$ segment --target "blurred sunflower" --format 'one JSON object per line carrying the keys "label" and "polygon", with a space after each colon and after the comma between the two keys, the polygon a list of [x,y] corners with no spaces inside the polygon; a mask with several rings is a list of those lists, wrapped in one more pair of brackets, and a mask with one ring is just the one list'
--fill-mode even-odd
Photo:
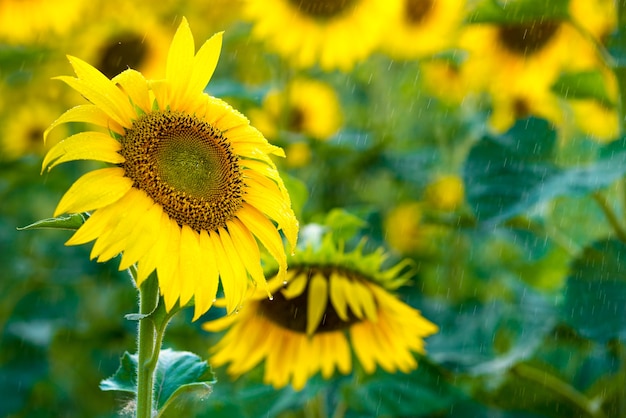
{"label": "blurred sunflower", "polygon": [[69,48],[73,55],[80,56],[88,62],[94,63],[94,67],[101,71],[106,76],[111,78],[129,67],[141,72],[147,78],[155,78],[162,74],[162,66],[166,60],[168,51],[167,47],[172,34],[150,14],[136,7],[130,7],[134,3],[129,2],[123,13],[100,19],[94,19],[84,26],[83,36],[77,37],[74,43]]}
{"label": "blurred sunflower", "polygon": [[269,138],[275,138],[281,129],[306,135],[315,139],[326,140],[338,131],[342,122],[342,112],[337,94],[331,86],[321,81],[310,79],[298,78],[291,81],[283,91],[277,90],[270,91],[266,96],[263,103],[262,109],[250,114],[251,121]]}
{"label": "blurred sunflower", "polygon": [[90,3],[80,0],[61,0],[53,2],[44,0],[2,0],[0,4],[0,39],[12,44],[33,43],[43,43],[51,41],[50,35],[57,36],[66,35],[81,18]]}
{"label": "blurred sunflower", "polygon": [[247,119],[224,102],[202,92],[215,70],[221,47],[222,33],[213,36],[195,53],[194,41],[188,22],[184,18],[172,41],[167,60],[165,79],[150,81],[134,70],[127,70],[110,80],[95,68],[75,57],[68,57],[78,77],[57,77],[80,93],[91,102],[68,110],[48,128],[48,132],[60,124],[79,121],[107,128],[111,134],[89,131],[71,136],[50,149],[43,161],[43,168],[50,168],[67,161],[85,159],[111,163],[115,166],[91,171],[76,181],[59,202],[55,215],[95,211],[66,244],[75,245],[96,240],[90,256],[103,262],[123,252],[119,268],[124,269],[136,263],[138,287],[155,270],[168,311],[178,302],[182,306],[195,298],[195,319],[211,307],[221,280],[228,309],[231,313],[240,303],[248,288],[249,276],[262,290],[267,287],[261,267],[258,239],[279,264],[279,276],[285,277],[286,259],[280,229],[293,247],[299,226],[290,206],[290,199],[269,154],[284,155],[280,148],[270,145],[258,131],[250,126]]}
{"label": "blurred sunflower", "polygon": [[[244,7],[245,16],[254,23],[252,34],[255,38],[265,41],[272,50],[285,57],[295,66],[299,68],[313,67],[316,63],[325,71],[337,69],[348,72],[355,63],[366,58],[377,46],[397,3],[384,0],[249,0]],[[359,35],[355,43],[355,34]]]}
{"label": "blurred sunflower", "polygon": [[448,236],[450,232],[448,228],[442,225],[433,224],[425,222],[425,216],[429,208],[422,201],[411,201],[399,204],[388,212],[384,220],[384,229],[385,239],[389,246],[401,254],[411,254],[423,256],[432,256],[441,251],[443,240]]}
{"label": "blurred sunflower", "polygon": [[424,194],[424,201],[433,209],[444,211],[452,211],[458,208],[463,202],[465,195],[465,190],[463,181],[459,176],[450,174],[451,175],[442,175],[437,178],[426,187]]}
{"label": "blurred sunflower", "polygon": [[407,59],[418,58],[437,53],[451,47],[454,43],[457,31],[464,16],[465,0],[400,0],[401,7],[397,9],[397,13],[389,23],[381,42],[382,50],[388,53],[391,57],[399,59]]}
{"label": "blurred sunflower", "polygon": [[[566,20],[550,19],[539,19],[512,23],[484,23],[467,25],[460,37],[460,46],[469,52],[469,57],[464,64],[468,77],[478,80],[478,84],[493,97],[493,115],[490,122],[497,131],[505,131],[518,119],[532,115],[541,116],[559,125],[563,120],[563,109],[551,89],[558,77],[564,70],[581,67],[598,56],[592,44],[575,26]],[[571,6],[582,0],[573,0]]]}
{"label": "blurred sunflower", "polygon": [[216,366],[230,363],[226,371],[237,378],[265,360],[264,382],[278,388],[291,384],[295,390],[301,390],[309,378],[321,371],[322,377],[329,380],[336,368],[343,375],[352,371],[352,350],[367,373],[373,373],[378,365],[388,373],[401,372],[406,373],[418,367],[413,352],[425,354],[423,338],[436,332],[438,327],[421,316],[420,312],[402,302],[390,292],[405,283],[412,272],[405,272],[408,262],[402,262],[384,271],[381,266],[386,257],[382,250],[365,255],[361,244],[351,253],[336,246],[328,233],[317,250],[310,246],[291,257],[287,281],[275,276],[269,283],[274,297],[270,300],[264,292],[257,290],[239,313],[203,324],[205,330],[214,332],[228,328],[227,332],[212,350],[211,363]]}

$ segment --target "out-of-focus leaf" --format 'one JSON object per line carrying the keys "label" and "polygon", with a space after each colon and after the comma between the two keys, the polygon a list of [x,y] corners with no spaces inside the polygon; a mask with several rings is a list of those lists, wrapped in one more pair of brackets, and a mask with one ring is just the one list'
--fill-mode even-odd
{"label": "out-of-focus leaf", "polygon": [[[193,400],[203,400],[210,392],[210,388],[215,382],[213,375],[207,362],[202,360],[195,354],[188,352],[180,352],[169,349],[165,349],[160,353],[155,375],[155,401],[159,410],[168,402],[168,408],[174,408],[178,400],[173,397],[181,395],[181,403],[188,403]],[[100,387],[102,391],[118,391],[136,393],[137,388],[136,381],[138,355],[126,353],[122,357],[120,367],[113,376],[101,382]]]}
{"label": "out-of-focus leaf", "polygon": [[323,224],[331,230],[335,239],[344,242],[354,237],[359,230],[366,226],[365,222],[358,217],[342,209],[333,209],[328,213]]}
{"label": "out-of-focus leaf", "polygon": [[626,339],[626,263],[626,244],[616,240],[604,240],[596,242],[585,249],[581,255],[573,262],[565,289],[564,301],[561,307],[561,316],[563,320],[577,330],[581,335],[599,342],[603,343],[615,338],[622,340]]}
{"label": "out-of-focus leaf", "polygon": [[392,416],[396,417],[403,416],[412,417],[429,416],[434,413],[449,410],[453,404],[467,397],[461,391],[448,383],[439,370],[425,360],[421,360],[418,369],[408,374],[397,373],[393,374],[378,371],[372,375],[367,375],[356,384],[345,384],[342,389],[342,394],[349,409],[356,413],[350,413],[352,417]]}
{"label": "out-of-focus leaf", "polygon": [[286,173],[281,173],[281,178],[283,179],[285,186],[288,190],[294,212],[297,218],[300,219],[302,215],[302,210],[308,199],[309,195],[307,188],[305,183],[299,179],[292,176]]}
{"label": "out-of-focus leaf", "polygon": [[[484,222],[499,222],[520,214],[540,203],[546,202],[558,196],[581,196],[608,186],[626,173],[626,148],[619,149],[615,144],[606,145],[607,150],[599,150],[599,160],[585,166],[569,168],[561,168],[552,161],[552,155],[555,144],[556,134],[546,121],[534,118],[519,121],[507,132],[499,136],[486,136],[473,147],[468,156],[463,173],[467,192],[467,198],[477,218]],[[620,144],[622,140],[615,141]]]}
{"label": "out-of-focus leaf", "polygon": [[569,0],[553,0],[549,1],[541,0],[479,0],[467,17],[468,23],[504,23],[508,24],[523,23],[540,19],[563,20],[567,19],[569,15],[568,10]]}
{"label": "out-of-focus leaf", "polygon": [[594,100],[609,108],[616,106],[608,92],[601,72],[596,70],[591,71],[584,71],[573,73],[562,73],[552,87],[552,91],[564,98],[569,99]]}
{"label": "out-of-focus leaf", "polygon": [[43,229],[56,229],[77,230],[86,220],[86,215],[78,213],[80,214],[73,214],[65,215],[54,218],[44,219],[33,223],[24,227],[18,228],[16,229],[20,230]]}

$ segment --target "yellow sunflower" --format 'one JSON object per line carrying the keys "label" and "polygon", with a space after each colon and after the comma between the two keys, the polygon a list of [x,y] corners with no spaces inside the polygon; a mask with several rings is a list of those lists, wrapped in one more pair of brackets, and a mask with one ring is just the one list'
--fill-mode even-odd
{"label": "yellow sunflower", "polygon": [[544,117],[557,124],[562,122],[562,109],[551,88],[561,73],[568,68],[576,68],[590,59],[587,55],[595,53],[589,51],[589,41],[576,27],[566,20],[545,19],[541,20],[530,20],[522,23],[472,24],[465,27],[459,41],[461,47],[469,52],[469,57],[463,64],[468,77],[473,78],[481,88],[492,96],[494,112],[490,123],[496,130],[503,131],[510,127],[516,119],[533,115]]}
{"label": "yellow sunflower", "polygon": [[103,262],[123,252],[119,268],[124,269],[136,263],[138,287],[155,270],[168,311],[178,302],[182,306],[195,299],[195,320],[212,306],[220,280],[224,291],[228,311],[232,312],[240,303],[248,288],[249,278],[262,289],[267,288],[260,262],[259,241],[278,262],[280,276],[285,276],[286,260],[280,230],[293,246],[297,237],[298,225],[290,205],[290,199],[269,154],[284,155],[280,148],[270,145],[258,131],[250,126],[247,119],[223,101],[203,93],[218,61],[222,38],[221,33],[214,35],[195,53],[194,40],[188,22],[184,18],[173,39],[167,59],[166,78],[158,80],[147,80],[137,71],[129,69],[110,80],[95,68],[78,58],[68,57],[78,77],[58,77],[91,102],[68,110],[48,128],[48,132],[59,124],[80,121],[107,128],[111,135],[90,130],[71,136],[50,149],[42,163],[45,170],[67,161],[83,159],[100,161],[114,165],[89,172],[76,181],[59,202],[55,215],[93,211],[89,218],[66,244],[75,245],[96,240],[90,256]]}
{"label": "yellow sunflower", "polygon": [[392,58],[403,59],[418,58],[436,53],[452,47],[456,39],[456,33],[464,16],[465,0],[400,0],[401,7],[397,9],[397,13],[389,23],[381,44],[383,51],[387,52]]}
{"label": "yellow sunflower", "polygon": [[61,0],[57,1],[37,0],[2,0],[0,4],[0,39],[15,44],[36,42],[41,43],[49,42],[50,35],[65,36],[81,18],[84,12],[90,3],[80,0]]}
{"label": "yellow sunflower", "polygon": [[265,360],[264,382],[278,388],[291,384],[295,390],[301,390],[310,377],[320,372],[326,380],[337,370],[344,375],[352,371],[352,351],[367,373],[373,373],[378,365],[387,372],[408,372],[418,367],[413,352],[425,354],[423,338],[436,332],[438,327],[420,315],[419,311],[405,304],[390,292],[405,283],[411,272],[403,273],[409,262],[402,262],[387,270],[382,270],[381,265],[386,257],[382,250],[365,255],[362,244],[350,253],[334,245],[329,233],[317,249],[310,246],[291,257],[287,281],[275,276],[269,281],[274,297],[270,300],[262,291],[256,291],[237,314],[224,317],[204,324],[203,329],[214,332],[230,328],[212,350],[211,363],[216,366],[230,363],[226,372],[237,378]]}
{"label": "yellow sunflower", "polygon": [[91,63],[106,76],[111,78],[129,67],[141,72],[148,79],[159,77],[168,52],[167,46],[171,37],[171,31],[158,22],[155,17],[143,10],[133,6],[132,2],[125,2],[119,5],[122,9],[116,8],[117,13],[90,20],[81,27],[81,36],[68,48],[72,55],[80,56],[86,61]]}
{"label": "yellow sunflower", "polygon": [[337,94],[331,86],[321,81],[310,79],[298,78],[291,81],[283,90],[272,90],[265,97],[262,109],[257,111],[250,116],[253,123],[269,138],[275,138],[279,130],[285,130],[306,135],[315,139],[326,140],[339,131],[342,121],[341,108]]}
{"label": "yellow sunflower", "polygon": [[386,25],[398,4],[384,0],[249,0],[244,7],[245,16],[253,22],[252,35],[256,38],[265,41],[269,48],[288,59],[297,68],[308,68],[317,64],[325,71],[337,69],[348,72],[355,63],[364,59],[376,48],[381,36],[387,28]]}
{"label": "yellow sunflower", "polygon": [[452,211],[458,208],[463,203],[465,196],[465,190],[463,180],[457,175],[448,174],[450,175],[442,175],[438,177],[426,187],[424,194],[424,200],[431,208],[442,211]]}

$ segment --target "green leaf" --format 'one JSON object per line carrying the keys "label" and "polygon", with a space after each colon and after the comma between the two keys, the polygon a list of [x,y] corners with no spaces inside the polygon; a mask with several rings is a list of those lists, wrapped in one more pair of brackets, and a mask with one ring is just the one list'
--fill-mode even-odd
{"label": "green leaf", "polygon": [[[195,354],[188,352],[181,352],[168,349],[164,349],[160,353],[155,375],[155,391],[156,397],[155,402],[159,410],[167,404],[167,408],[173,408],[180,399],[181,404],[186,404],[196,400],[203,400],[211,392],[210,388],[215,382],[213,375],[207,362],[202,360]],[[122,358],[120,366],[113,376],[101,382],[100,389],[104,391],[120,391],[136,394],[136,382],[138,355],[125,352]]]}
{"label": "green leaf", "polygon": [[380,416],[429,416],[439,412],[448,410],[457,402],[467,397],[460,390],[452,386],[445,378],[437,367],[422,359],[417,369],[408,374],[397,373],[391,374],[378,370],[376,373],[359,378],[358,384],[345,384],[342,389],[342,394],[347,405],[351,410],[367,417]]}
{"label": "green leaf", "polygon": [[486,136],[471,149],[464,168],[464,179],[466,186],[468,201],[479,221],[486,222],[501,222],[529,210],[539,203],[547,202],[558,196],[583,196],[608,186],[626,173],[626,148],[622,147],[625,139],[614,142],[599,151],[599,157],[594,163],[583,166],[562,169],[553,162],[553,151],[556,139],[556,132],[543,120],[534,118],[518,121],[508,132],[498,136]]}
{"label": "green leaf", "polygon": [[183,416],[191,416],[201,407],[201,403],[207,399],[212,394],[213,384],[208,382],[199,382],[181,385],[163,406],[156,418],[166,418],[170,417],[175,418]]}
{"label": "green leaf", "polygon": [[583,336],[603,343],[615,338],[626,339],[626,268],[624,262],[626,255],[626,244],[616,240],[609,239],[596,242],[586,248],[580,256],[573,262],[566,286],[563,304],[561,306],[561,318]]}
{"label": "green leaf", "polygon": [[360,229],[362,229],[366,225],[365,221],[349,212],[342,209],[337,208],[330,211],[327,215],[324,224],[324,225],[331,229],[335,240],[347,241],[354,237]]}
{"label": "green leaf", "polygon": [[305,183],[299,179],[288,174],[283,172],[281,176],[287,189],[292,203],[292,207],[295,214],[298,219],[300,219],[302,215],[302,210],[308,199],[309,195],[307,188]]}
{"label": "green leaf", "polygon": [[54,218],[43,219],[26,226],[17,228],[18,230],[45,229],[56,229],[77,230],[86,221],[87,217],[85,214],[71,214],[69,215],[65,215]]}
{"label": "green leaf", "polygon": [[596,70],[584,71],[573,73],[562,73],[559,78],[552,87],[552,91],[566,99],[594,100],[609,108],[613,108],[615,104],[609,95],[601,72]]}
{"label": "green leaf", "polygon": [[523,23],[536,20],[566,20],[569,16],[568,8],[569,4],[569,0],[553,0],[549,1],[541,0],[479,0],[468,15],[467,20],[470,23]]}

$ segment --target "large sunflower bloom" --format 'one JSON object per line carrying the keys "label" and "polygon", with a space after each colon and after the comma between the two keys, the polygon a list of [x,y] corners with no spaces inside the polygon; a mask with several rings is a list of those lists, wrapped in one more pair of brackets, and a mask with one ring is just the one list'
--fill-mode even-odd
{"label": "large sunflower bloom", "polygon": [[[347,72],[355,63],[366,58],[376,47],[390,17],[397,6],[395,2],[389,2],[385,0],[249,0],[245,6],[244,13],[253,23],[253,36],[266,42],[271,49],[285,57],[296,67],[307,68],[318,64],[324,70],[340,69]],[[355,34],[359,35],[355,43]]]}
{"label": "large sunflower bloom", "polygon": [[66,244],[75,245],[96,240],[90,256],[103,262],[123,252],[119,268],[124,269],[136,263],[138,287],[155,269],[167,310],[171,309],[178,301],[182,307],[194,298],[196,319],[211,307],[221,280],[228,310],[233,311],[240,303],[248,287],[249,278],[262,289],[267,288],[260,262],[259,240],[278,263],[281,276],[286,274],[286,258],[279,230],[283,231],[290,243],[294,246],[298,228],[288,195],[269,154],[281,155],[283,150],[269,144],[259,132],[248,124],[247,119],[224,102],[202,92],[215,70],[221,46],[221,34],[214,35],[196,52],[188,22],[184,18],[174,37],[168,54],[165,80],[147,81],[139,72],[129,69],[110,80],[92,66],[74,57],[68,57],[78,77],[58,77],[92,102],[69,110],[51,125],[48,130],[67,122],[84,122],[107,128],[111,135],[93,131],[77,133],[50,149],[43,162],[43,167],[49,169],[63,162],[83,159],[100,161],[114,165],[89,172],[76,181],[59,202],[55,215],[95,211]]}
{"label": "large sunflower bloom", "polygon": [[278,388],[291,384],[295,390],[301,390],[309,378],[319,372],[328,380],[336,370],[345,375],[352,370],[352,352],[367,373],[373,373],[378,366],[390,373],[401,372],[406,373],[418,367],[413,353],[425,353],[423,338],[437,331],[437,327],[422,316],[419,311],[405,304],[390,292],[406,281],[406,274],[400,274],[407,264],[402,262],[387,270],[380,270],[385,254],[379,251],[364,256],[361,245],[355,251],[346,253],[327,238],[318,250],[310,247],[292,257],[286,282],[276,276],[268,282],[275,296],[271,300],[262,292],[256,290],[237,315],[231,315],[202,325],[207,331],[217,331],[231,327],[213,349],[212,364],[218,366],[230,363],[226,371],[237,378],[265,360],[264,382]]}

